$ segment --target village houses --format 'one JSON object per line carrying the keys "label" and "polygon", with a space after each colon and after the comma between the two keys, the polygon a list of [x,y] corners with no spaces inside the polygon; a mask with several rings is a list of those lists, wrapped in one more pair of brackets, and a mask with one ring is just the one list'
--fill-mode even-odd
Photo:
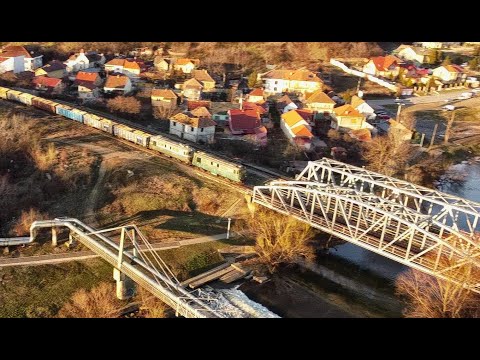
{"label": "village houses", "polygon": [[304,93],[311,93],[323,88],[323,81],[314,73],[308,70],[302,69],[298,70],[272,70],[262,75],[261,78],[264,84],[264,90],[269,94],[279,94],[285,92]]}
{"label": "village houses", "polygon": [[230,131],[234,135],[253,135],[256,142],[263,146],[267,144],[267,130],[264,125],[262,125],[260,113],[256,110],[232,109],[228,110],[228,114],[229,118],[228,123]]}
{"label": "village houses", "polygon": [[326,94],[321,90],[317,90],[305,100],[305,106],[309,109],[315,112],[315,117],[318,118],[322,117],[326,114],[331,114],[336,104],[334,100],[333,100]]}
{"label": "village houses", "polygon": [[443,65],[434,69],[432,73],[433,76],[438,79],[444,84],[459,83],[466,81],[467,76],[462,67],[453,64],[451,65]]}
{"label": "village houses", "polygon": [[132,85],[131,81],[129,77],[125,75],[117,73],[113,73],[108,75],[105,83],[104,88],[105,93],[117,93],[123,95],[130,93],[132,90]]}
{"label": "village houses", "polygon": [[36,54],[35,52],[31,52],[27,51],[25,47],[21,46],[4,46],[0,53],[0,74],[6,72],[12,71],[13,73],[17,73],[25,71],[33,71],[35,70],[43,65],[43,55]]}
{"label": "village houses", "polygon": [[416,47],[408,45],[401,45],[393,51],[394,54],[403,60],[412,61],[418,65],[427,64],[431,64],[433,61],[432,55],[433,55],[432,51],[437,51],[432,49],[427,49],[419,47]]}
{"label": "village houses", "polygon": [[361,114],[367,118],[368,120],[377,118],[376,117],[375,110],[364,100],[355,94],[351,99],[351,106]]}
{"label": "village houses", "polygon": [[202,91],[210,91],[214,89],[215,87],[215,80],[211,77],[207,71],[208,70],[193,70],[193,78],[197,80],[198,82],[202,84]]}
{"label": "village houses", "polygon": [[49,63],[35,70],[35,76],[44,76],[61,79],[66,75],[66,65],[60,61],[54,60]]}
{"label": "village houses", "polygon": [[349,129],[355,130],[367,127],[366,117],[363,115],[350,104],[347,104],[342,106],[335,108],[332,114],[331,127],[336,130]]}
{"label": "village houses", "polygon": [[179,58],[177,59],[176,59],[173,65],[173,69],[176,71],[180,71],[184,73],[189,74],[200,64],[200,60],[199,59]]}
{"label": "village houses", "polygon": [[291,110],[281,115],[280,127],[289,141],[293,144],[299,147],[303,150],[307,151],[311,149],[311,143],[314,136],[311,131],[312,130],[311,126],[308,122],[302,115],[302,113],[296,110]]}
{"label": "village houses", "polygon": [[47,77],[45,76],[39,76],[34,78],[33,77],[32,84],[34,85],[35,89],[49,93],[56,94],[62,93],[63,92],[65,88],[65,84],[63,83],[61,79]]}
{"label": "village houses", "polygon": [[197,116],[192,113],[178,113],[170,118],[170,124],[169,133],[184,139],[198,143],[214,143],[215,127],[216,123],[208,116],[198,116],[199,111],[197,111]]}
{"label": "village houses", "polygon": [[177,101],[178,97],[172,90],[168,89],[153,89],[151,94],[151,98],[152,106],[162,107],[164,108],[173,110],[177,108]]}
{"label": "village houses", "polygon": [[390,55],[386,56],[379,56],[371,58],[363,67],[363,72],[372,75],[387,78],[394,78],[398,76],[400,67],[399,64],[403,61],[397,57]]}

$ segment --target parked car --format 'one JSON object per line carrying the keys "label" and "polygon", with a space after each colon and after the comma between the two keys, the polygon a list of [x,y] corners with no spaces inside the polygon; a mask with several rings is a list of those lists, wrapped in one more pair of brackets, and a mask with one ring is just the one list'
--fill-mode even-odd
{"label": "parked car", "polygon": [[448,111],[452,111],[455,110],[455,106],[453,105],[446,105],[441,108]]}
{"label": "parked car", "polygon": [[385,114],[382,114],[378,115],[378,118],[383,120],[387,120],[391,118],[389,115]]}

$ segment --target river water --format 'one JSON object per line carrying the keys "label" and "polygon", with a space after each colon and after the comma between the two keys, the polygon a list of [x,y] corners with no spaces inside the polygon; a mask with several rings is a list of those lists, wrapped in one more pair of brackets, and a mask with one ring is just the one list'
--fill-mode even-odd
{"label": "river water", "polygon": [[[394,288],[395,278],[409,268],[394,261],[349,243],[345,243],[331,248],[324,254],[318,258],[317,264],[310,266],[308,270],[298,269],[282,271],[281,276],[275,276],[270,283],[260,285],[246,284],[244,290],[249,297],[264,304],[281,316],[294,317],[401,317],[404,303],[395,293]],[[452,166],[436,185],[438,190],[480,203],[480,157],[473,160]]]}

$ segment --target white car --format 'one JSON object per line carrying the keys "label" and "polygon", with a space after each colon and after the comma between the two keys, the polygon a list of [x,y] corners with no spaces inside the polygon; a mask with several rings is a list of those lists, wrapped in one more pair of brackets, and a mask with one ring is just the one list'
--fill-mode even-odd
{"label": "white car", "polygon": [[443,106],[443,109],[446,110],[451,111],[455,110],[455,106],[453,105],[447,105]]}

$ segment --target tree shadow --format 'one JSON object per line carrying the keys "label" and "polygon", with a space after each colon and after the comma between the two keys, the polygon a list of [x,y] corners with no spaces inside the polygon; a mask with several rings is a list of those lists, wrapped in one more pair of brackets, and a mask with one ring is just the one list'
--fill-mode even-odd
{"label": "tree shadow", "polygon": [[201,235],[208,235],[221,233],[226,231],[226,224],[225,220],[219,217],[195,211],[181,211],[175,210],[164,209],[158,210],[141,211],[131,216],[119,220],[104,224],[103,228],[112,228],[134,223],[145,225],[149,223],[155,223],[159,217],[168,216],[172,218],[154,226],[154,229],[168,230],[173,231],[189,232]]}

